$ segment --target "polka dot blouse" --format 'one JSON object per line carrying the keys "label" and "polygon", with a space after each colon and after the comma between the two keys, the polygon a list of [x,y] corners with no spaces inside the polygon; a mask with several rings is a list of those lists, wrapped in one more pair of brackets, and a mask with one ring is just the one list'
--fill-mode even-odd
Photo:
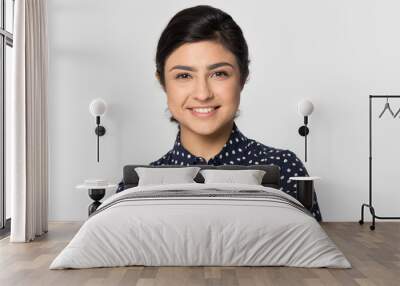
{"label": "polka dot blouse", "polygon": [[[289,180],[289,177],[302,176],[308,176],[308,172],[299,158],[292,151],[270,147],[262,144],[255,140],[248,138],[240,132],[235,122],[234,122],[231,134],[229,138],[219,153],[207,161],[203,158],[194,155],[184,148],[180,140],[180,128],[178,132],[172,149],[159,159],[148,164],[153,166],[162,165],[186,165],[186,166],[199,164],[204,165],[227,165],[231,164],[240,165],[255,165],[260,164],[277,165],[281,172],[281,190],[290,195],[296,198],[297,186],[296,181]],[[319,208],[316,194],[314,194],[314,205],[311,212],[318,221],[322,221],[322,217]],[[122,191],[125,187],[121,181],[116,192]]]}

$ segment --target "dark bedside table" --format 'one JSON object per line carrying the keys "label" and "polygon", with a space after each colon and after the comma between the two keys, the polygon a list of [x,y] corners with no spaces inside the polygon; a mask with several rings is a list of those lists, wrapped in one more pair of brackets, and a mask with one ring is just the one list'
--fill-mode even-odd
{"label": "dark bedside table", "polygon": [[320,177],[310,176],[306,176],[302,177],[291,177],[288,179],[292,180],[297,181],[297,194],[296,199],[300,202],[309,210],[311,210],[313,203],[314,191],[313,193],[314,185],[314,180],[320,179]]}
{"label": "dark bedside table", "polygon": [[109,184],[94,186],[96,185],[80,184],[82,185],[77,185],[76,188],[81,189],[87,189],[88,191],[89,196],[94,202],[88,206],[88,215],[90,216],[101,204],[100,200],[105,196],[106,189],[109,188],[117,187],[117,185],[115,184]]}

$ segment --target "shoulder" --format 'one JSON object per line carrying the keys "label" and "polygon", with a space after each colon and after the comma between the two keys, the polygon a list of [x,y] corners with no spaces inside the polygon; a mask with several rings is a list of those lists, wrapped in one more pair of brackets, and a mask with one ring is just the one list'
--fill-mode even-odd
{"label": "shoulder", "polygon": [[[257,164],[263,162],[268,158],[275,158],[283,155],[287,150],[277,148],[263,144],[260,142],[254,139],[247,139],[247,141],[245,145],[244,146],[244,150],[249,157],[250,158],[256,159]],[[251,162],[249,163],[253,163],[255,162]]]}
{"label": "shoulder", "polygon": [[295,152],[288,149],[279,148],[263,144],[253,139],[249,139],[249,141],[245,148],[250,159],[251,160],[250,164],[259,164],[274,165],[278,165],[283,172],[291,173],[295,176],[301,176],[305,174],[306,170],[303,163],[298,157]]}
{"label": "shoulder", "polygon": [[154,166],[161,165],[165,165],[170,164],[172,152],[174,150],[170,150],[164,155],[160,158],[150,163],[149,164],[149,165]]}

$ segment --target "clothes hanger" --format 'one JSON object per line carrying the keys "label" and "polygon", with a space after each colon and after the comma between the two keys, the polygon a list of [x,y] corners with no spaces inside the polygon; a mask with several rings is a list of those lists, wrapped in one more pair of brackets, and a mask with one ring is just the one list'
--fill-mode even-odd
{"label": "clothes hanger", "polygon": [[399,110],[395,113],[394,117],[396,118],[397,116],[400,112],[400,107]]}
{"label": "clothes hanger", "polygon": [[[388,101],[388,97],[387,99],[386,97],[387,101],[385,105],[384,109],[379,116],[379,118],[381,118],[387,109],[388,111],[389,109],[389,111],[392,115],[394,118],[395,116],[393,112],[390,107],[390,105]],[[396,114],[397,116],[398,111]]]}

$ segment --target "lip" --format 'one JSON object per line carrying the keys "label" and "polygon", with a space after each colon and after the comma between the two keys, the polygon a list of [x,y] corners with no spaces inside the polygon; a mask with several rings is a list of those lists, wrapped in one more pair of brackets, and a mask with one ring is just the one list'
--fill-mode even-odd
{"label": "lip", "polygon": [[221,106],[192,106],[194,107],[190,107],[187,109],[201,108],[218,108]]}
{"label": "lip", "polygon": [[203,118],[207,118],[212,116],[216,113],[220,106],[214,106],[216,107],[212,107],[214,108],[211,112],[207,113],[202,113],[194,111],[194,108],[208,108],[206,107],[199,107],[187,108],[190,110],[191,114],[197,117]]}

